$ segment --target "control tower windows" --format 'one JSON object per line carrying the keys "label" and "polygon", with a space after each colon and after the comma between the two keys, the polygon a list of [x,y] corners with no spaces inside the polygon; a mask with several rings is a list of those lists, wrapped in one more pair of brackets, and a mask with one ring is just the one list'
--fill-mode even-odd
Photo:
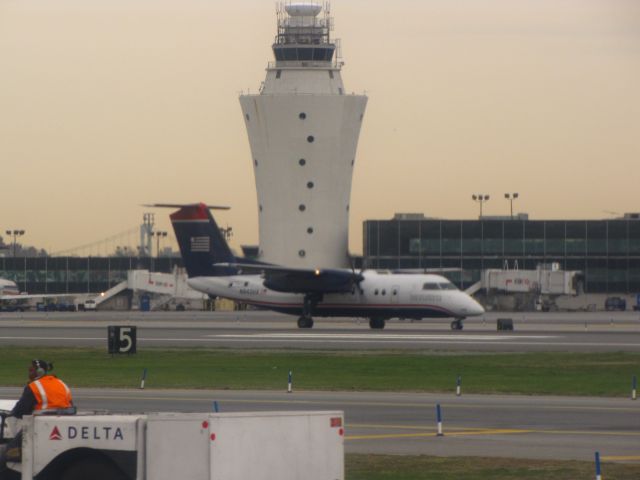
{"label": "control tower windows", "polygon": [[313,143],[315,139],[314,136],[310,135],[307,138],[307,140],[309,143]]}
{"label": "control tower windows", "polygon": [[274,54],[276,61],[319,61],[328,62],[332,60],[336,46],[303,46],[295,44],[291,45],[278,45],[273,47]]}
{"label": "control tower windows", "polygon": [[334,79],[334,74],[332,70],[330,70],[328,71],[329,77],[330,79]]}
{"label": "control tower windows", "polygon": [[250,121],[250,117],[248,113],[246,115],[245,113],[245,117],[247,121]]}
{"label": "control tower windows", "polygon": [[281,70],[277,70],[276,73],[276,79],[280,79],[281,77],[281,72],[282,72]]}

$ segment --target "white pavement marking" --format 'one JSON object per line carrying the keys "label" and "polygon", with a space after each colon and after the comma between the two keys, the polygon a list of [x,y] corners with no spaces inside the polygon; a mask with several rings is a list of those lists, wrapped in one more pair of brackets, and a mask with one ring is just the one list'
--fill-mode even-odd
{"label": "white pavement marking", "polygon": [[250,339],[258,338],[261,339],[285,339],[308,340],[325,339],[334,340],[362,340],[373,341],[388,340],[431,341],[435,340],[460,341],[497,341],[520,340],[541,340],[546,339],[559,338],[558,336],[538,335],[517,336],[497,335],[460,335],[456,334],[446,335],[411,335],[389,334],[385,335],[377,334],[346,334],[342,333],[338,334],[310,333],[248,333],[246,334],[218,334],[206,335],[211,338]]}

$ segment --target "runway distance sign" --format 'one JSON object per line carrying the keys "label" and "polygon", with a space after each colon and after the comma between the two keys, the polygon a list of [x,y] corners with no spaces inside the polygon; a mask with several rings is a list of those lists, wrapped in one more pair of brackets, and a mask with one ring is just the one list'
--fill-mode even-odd
{"label": "runway distance sign", "polygon": [[108,353],[113,354],[136,354],[136,326],[108,326]]}

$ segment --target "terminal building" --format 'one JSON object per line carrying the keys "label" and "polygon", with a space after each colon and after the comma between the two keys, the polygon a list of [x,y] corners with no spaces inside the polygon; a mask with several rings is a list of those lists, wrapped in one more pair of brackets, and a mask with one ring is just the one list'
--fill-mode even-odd
{"label": "terminal building", "polygon": [[[580,290],[585,293],[640,293],[640,215],[630,214],[618,219],[598,220],[534,220],[517,218],[511,219],[453,220],[429,218],[421,214],[396,214],[392,220],[366,220],[363,224],[363,262],[366,268],[394,270],[401,269],[451,269],[446,274],[462,288],[467,288],[480,280],[483,271],[491,269],[519,270],[535,270],[539,265],[558,264],[560,269],[582,272],[583,284]],[[101,292],[126,279],[128,270],[142,270],[170,273],[183,267],[179,257],[0,257],[0,278],[14,279],[22,290],[36,293]]]}
{"label": "terminal building", "polygon": [[392,220],[366,220],[363,225],[363,247],[364,259],[368,268],[383,269],[452,269],[447,275],[461,288],[466,289],[481,280],[483,272],[489,269],[510,269],[535,270],[541,265],[557,264],[561,270],[581,272],[581,284],[577,289],[579,293],[631,294],[640,293],[640,214],[626,214],[623,218],[602,220],[531,220],[525,215],[512,218],[483,218],[476,220],[451,220],[428,218],[421,214],[396,214]]}

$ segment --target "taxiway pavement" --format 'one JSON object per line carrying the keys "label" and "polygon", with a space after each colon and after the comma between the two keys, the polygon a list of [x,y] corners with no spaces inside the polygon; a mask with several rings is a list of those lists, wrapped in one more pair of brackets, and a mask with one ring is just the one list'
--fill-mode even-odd
{"label": "taxiway pavement", "polygon": [[[405,454],[447,456],[470,456],[582,460],[591,462],[595,451],[599,451],[604,461],[640,462],[640,402],[619,398],[602,398],[496,395],[470,395],[409,393],[309,392],[296,390],[292,393],[268,391],[149,390],[84,389],[74,389],[75,401],[81,410],[106,410],[114,412],[176,411],[189,412],[210,412],[215,400],[221,411],[310,410],[344,410],[346,420],[345,448],[348,453]],[[440,404],[443,412],[443,437],[436,436],[435,404]],[[17,398],[20,388],[0,388],[0,398]]]}
{"label": "taxiway pavement", "polygon": [[[640,352],[640,312],[616,312],[487,314],[481,317],[466,319],[464,331],[450,331],[449,320],[389,321],[385,330],[370,330],[367,321],[348,318],[328,319],[318,318],[313,329],[297,329],[294,317],[268,312],[254,311],[248,312],[133,312],[21,313],[0,314],[0,345],[63,346],[106,346],[108,325],[137,326],[138,348],[151,347],[180,347],[287,348],[368,350],[387,349],[391,350],[486,351],[500,352],[555,351],[588,352],[623,351]],[[514,331],[497,331],[496,322],[498,318],[512,318]]]}

